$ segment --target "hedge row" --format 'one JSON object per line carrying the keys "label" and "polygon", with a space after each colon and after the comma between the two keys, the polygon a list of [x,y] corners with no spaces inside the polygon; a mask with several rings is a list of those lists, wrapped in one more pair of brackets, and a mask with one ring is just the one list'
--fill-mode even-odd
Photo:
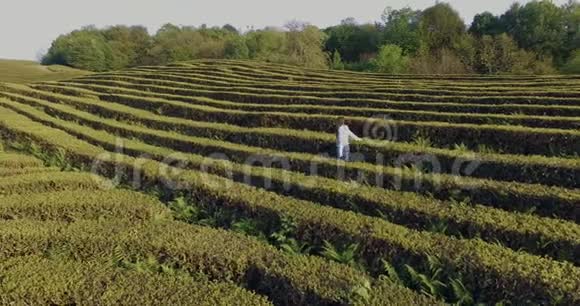
{"label": "hedge row", "polygon": [[50,172],[46,173],[38,173],[26,174],[0,178],[0,195],[4,196],[17,194],[28,195],[45,192],[68,191],[77,191],[96,190],[101,189],[107,186],[107,182],[97,176],[85,173],[65,172]]}
{"label": "hedge row", "polygon": [[435,74],[431,75],[396,75],[380,73],[358,72],[342,70],[315,69],[298,67],[293,65],[255,61],[239,60],[219,60],[205,59],[166,65],[168,66],[147,66],[154,69],[156,68],[179,67],[206,66],[221,67],[226,66],[246,67],[252,69],[256,69],[280,71],[281,69],[284,73],[291,72],[295,72],[302,75],[306,73],[317,73],[323,76],[340,76],[350,78],[364,76],[376,78],[380,80],[399,80],[403,79],[436,80],[464,80],[468,79],[475,80],[530,80],[534,81],[553,80],[578,80],[578,76],[572,75],[544,75],[540,76],[530,75],[526,76],[514,75],[475,75],[471,74],[439,75]]}
{"label": "hedge row", "polygon": [[[216,69],[215,67],[202,67],[170,68],[154,69],[157,71],[175,74],[188,75],[198,73],[203,73],[211,75],[215,75],[216,71],[220,71],[222,76],[244,78],[245,80],[293,83],[297,84],[301,83],[340,86],[340,85],[365,87],[370,86],[387,86],[393,84],[404,84],[410,87],[413,87],[424,84],[468,84],[470,85],[476,82],[465,80],[454,80],[451,82],[443,76],[437,76],[437,80],[432,79],[428,80],[424,79],[406,80],[403,78],[399,78],[392,80],[374,80],[363,77],[359,75],[348,77],[340,77],[336,78],[332,76],[321,74],[311,74],[300,71],[296,73],[290,72],[275,72],[262,70],[250,69],[239,66],[229,66]],[[522,85],[534,85],[543,87],[552,86],[577,86],[579,79],[561,80],[556,79],[552,80],[528,81],[524,82],[520,81],[515,82],[507,80],[488,80],[481,79],[476,80],[478,87],[489,86],[506,86],[519,87]],[[146,66],[141,68],[151,69]]]}
{"label": "hedge row", "polygon": [[[123,140],[125,153],[134,156],[145,156],[162,162],[167,160],[167,156],[172,156],[171,162],[179,162],[189,168],[223,176],[244,183],[274,190],[279,193],[347,210],[352,210],[373,216],[383,216],[391,222],[419,229],[426,229],[432,224],[443,223],[447,225],[450,232],[467,237],[481,236],[485,240],[502,242],[514,249],[524,248],[530,252],[576,262],[580,255],[580,226],[572,223],[549,219],[542,219],[527,215],[510,213],[477,205],[473,206],[454,205],[409,193],[404,193],[353,185],[348,183],[279,170],[227,162],[210,161],[203,156],[197,155],[177,156],[175,151],[168,148],[190,152],[190,148],[196,148],[197,144],[177,139],[165,133],[151,133],[147,137],[147,141],[159,147],[150,146],[138,141]],[[62,129],[75,136],[114,152],[118,144],[116,136],[59,120],[43,119],[42,123]],[[538,245],[536,241],[545,241],[548,246]],[[129,135],[139,138],[143,138],[139,133]],[[577,205],[573,205],[571,210],[577,210]],[[265,182],[269,182],[272,186],[264,186]],[[175,145],[183,141],[184,145]]]}
{"label": "hedge row", "polygon": [[[0,222],[0,241],[7,247],[0,250],[0,259],[22,255],[38,255],[50,252],[57,252],[79,260],[87,261],[105,256],[132,260],[153,257],[164,263],[177,266],[182,270],[193,275],[204,275],[211,280],[232,282],[246,288],[267,296],[277,305],[347,305],[354,299],[353,291],[369,283],[368,277],[362,273],[341,265],[332,263],[319,258],[285,254],[252,238],[220,230],[174,222],[160,222],[131,225],[121,222],[107,222],[81,221],[70,224],[54,222],[16,221]],[[413,304],[418,303],[424,305],[437,302],[401,287],[392,284],[389,289],[380,291],[391,303],[402,304]]]}
{"label": "hedge row", "polygon": [[0,264],[0,304],[7,305],[133,305],[154,305],[162,302],[167,305],[272,305],[267,299],[228,283],[222,283],[203,281],[195,281],[189,278],[157,273],[150,273],[116,268],[110,262],[102,261],[81,262],[70,260],[51,260],[38,256],[26,256],[6,260]]}
{"label": "hedge row", "polygon": [[[385,100],[419,102],[449,102],[464,103],[487,104],[534,104],[561,105],[580,106],[580,98],[561,98],[539,97],[500,96],[483,96],[479,97],[459,96],[440,96],[432,94],[428,95],[393,94],[383,94],[380,99]],[[307,98],[308,96],[292,96],[269,94],[262,94],[252,93],[255,98],[265,98],[270,100],[274,97],[280,96],[285,98],[290,101]],[[227,91],[221,92],[215,91],[214,95],[221,95],[231,98],[225,100],[230,100],[236,98],[241,99],[241,92],[234,95],[226,95]],[[78,80],[70,80],[76,82],[87,82],[102,81],[97,78],[86,77]],[[329,98],[323,98],[319,97],[318,99],[325,99],[331,101],[336,101],[345,100],[352,101],[352,98],[348,99],[339,97]],[[197,91],[190,89],[187,94],[195,93],[200,95],[202,90]],[[359,96],[357,99],[365,98]],[[311,100],[316,97],[309,97]]]}
{"label": "hedge row", "polygon": [[[571,129],[578,129],[580,126],[580,120],[575,118],[567,117],[558,117],[515,115],[479,114],[447,113],[439,111],[417,111],[401,110],[367,109],[352,107],[337,108],[331,109],[319,107],[320,112],[309,112],[314,114],[327,115],[355,116],[360,117],[372,117],[379,114],[388,112],[390,119],[399,121],[430,121],[456,123],[481,124],[518,125],[531,127],[546,128]],[[190,89],[195,88],[185,83],[166,82],[162,81],[134,78],[115,78],[115,80],[124,80],[131,81],[140,85],[148,84],[158,86],[164,86],[179,89]],[[301,106],[279,105],[263,105],[261,111],[275,111],[287,113],[300,113],[305,107]],[[197,87],[196,89],[207,90],[228,90],[227,87],[219,88]],[[121,96],[114,101],[126,101],[125,98],[131,99],[131,97]],[[235,89],[239,92],[248,92],[245,90],[241,90]],[[212,106],[221,107],[217,103]],[[104,96],[105,100],[110,97]]]}
{"label": "hedge row", "polygon": [[[519,113],[524,115],[537,116],[573,117],[580,116],[580,107],[568,106],[524,105],[497,105],[475,104],[447,103],[401,102],[383,101],[380,106],[376,105],[372,107],[360,107],[354,108],[347,106],[304,104],[291,104],[287,105],[254,103],[238,103],[226,101],[222,101],[200,97],[194,97],[150,92],[125,88],[119,83],[117,87],[102,86],[97,84],[79,83],[66,83],[47,83],[30,85],[37,89],[53,91],[67,95],[84,95],[97,96],[103,93],[151,97],[179,101],[230,109],[243,109],[261,111],[276,111],[280,109],[296,109],[303,113],[319,113],[325,111],[338,114],[342,110],[348,109],[350,114],[375,111],[373,115],[384,113],[388,110],[433,111],[456,113],[509,114]],[[91,94],[85,90],[93,91]]]}
{"label": "hedge row", "polygon": [[476,90],[484,95],[496,94],[518,96],[574,96],[575,92],[562,92],[563,89],[569,89],[570,85],[566,86],[553,86],[539,89],[506,87],[486,87],[476,88],[472,86],[450,85],[438,84],[422,84],[396,83],[378,86],[357,86],[345,85],[337,86],[320,84],[302,83],[292,84],[285,82],[254,81],[250,79],[245,79],[237,75],[230,75],[220,70],[202,71],[193,71],[187,74],[172,73],[168,72],[143,69],[132,69],[115,72],[103,73],[79,78],[83,79],[106,79],[111,77],[128,76],[139,76],[144,78],[169,80],[211,86],[229,86],[234,88],[243,87],[300,92],[304,92],[304,95],[321,93],[327,95],[336,92],[351,95],[358,93],[363,93],[377,95],[394,92],[425,93],[431,93],[435,91],[449,95],[468,95]]}
{"label": "hedge row", "polygon": [[43,167],[44,165],[42,161],[32,156],[14,153],[0,153],[0,168],[9,168],[13,169],[35,167]]}
{"label": "hedge row", "polygon": [[[474,161],[480,165],[469,176],[501,180],[537,183],[576,188],[580,182],[575,179],[580,173],[580,164],[572,159],[548,158],[537,156],[522,156],[491,154],[472,155],[462,152],[420,147],[406,144],[385,142],[378,144],[373,141],[355,145],[356,150],[364,155],[367,162],[371,163],[378,162],[377,153],[382,154],[386,163],[391,164],[401,161],[401,156],[436,157],[442,173],[452,173],[458,162],[470,163]],[[258,128],[250,129],[207,122],[198,122],[155,115],[149,112],[123,106],[102,104],[69,97],[39,93],[37,96],[54,102],[72,104],[80,109],[115,119],[136,122],[151,128],[163,130],[176,131],[190,135],[215,139],[221,139],[226,141],[287,151],[298,151],[316,154],[334,151],[335,136],[303,131]],[[27,104],[49,108],[51,112],[76,120],[82,120],[80,113],[61,105],[49,103],[10,93],[0,93],[13,99]],[[102,125],[102,120],[92,120],[93,127]],[[23,90],[29,96],[34,96],[36,92]]]}
{"label": "hedge row", "polygon": [[30,174],[34,173],[53,172],[57,172],[61,170],[59,168],[49,167],[33,167],[31,168],[0,168],[0,177],[8,177],[18,175]]}
{"label": "hedge row", "polygon": [[[382,122],[378,119],[359,117],[346,117],[350,122],[351,130],[362,135],[375,120],[379,126],[385,125],[397,130],[397,141],[413,141],[419,134],[429,137],[433,144],[439,147],[448,147],[463,143],[471,148],[475,148],[483,144],[497,150],[513,154],[572,155],[580,151],[580,132],[576,130],[569,130],[498,125],[487,124],[483,125],[437,122],[421,122],[394,120]],[[211,113],[207,120],[218,118],[220,122],[237,123],[246,126],[273,126],[335,133],[337,116],[327,115],[316,115],[285,113],[271,113],[249,112],[237,110],[223,110],[206,107],[206,113]],[[267,102],[266,98],[250,95],[228,92],[216,96],[211,94],[201,96],[226,100],[232,96],[242,95],[250,99],[252,103],[260,101]],[[162,87],[160,91],[176,94],[189,95],[197,95],[197,93],[190,93],[186,90]],[[128,84],[123,87],[136,88],[142,87],[144,91],[149,86]],[[570,119],[570,126],[574,124],[575,119]],[[382,117],[390,114],[378,114]],[[567,121],[563,116],[560,120]],[[512,144],[519,143],[518,147]]]}
{"label": "hedge row", "polygon": [[[418,232],[374,218],[317,205],[310,202],[285,197],[242,184],[234,183],[226,179],[193,171],[184,171],[176,179],[161,175],[157,172],[161,164],[148,160],[139,160],[139,167],[152,185],[169,179],[188,184],[188,189],[200,202],[212,204],[225,209],[235,210],[243,215],[273,223],[284,215],[297,223],[297,238],[318,245],[322,239],[335,243],[359,242],[363,256],[370,263],[380,257],[395,264],[409,263],[416,267],[426,263],[428,253],[438,256],[446,267],[444,273],[460,273],[467,287],[473,289],[482,300],[490,302],[508,300],[514,303],[529,301],[540,304],[549,303],[557,298],[564,304],[580,303],[580,270],[572,265],[514,251],[477,240],[457,240],[437,234]],[[91,153],[104,151],[78,140],[62,141],[66,134],[46,127],[42,129],[22,124],[21,118],[12,114],[5,120],[1,121],[10,137],[33,137],[45,148],[63,147],[77,164],[89,163],[100,157]],[[137,160],[118,154],[102,161],[103,174],[111,174],[119,166],[130,174]],[[181,243],[188,240],[181,229],[167,236],[164,229],[150,239],[177,239]],[[316,269],[302,263],[297,268],[302,268],[306,275],[314,276],[321,271],[325,278],[332,274],[325,270]],[[228,243],[215,244],[215,240],[204,237],[203,241],[212,245],[228,245]],[[185,249],[193,253],[196,247],[190,246]],[[245,252],[234,252],[236,258]],[[139,243],[150,240],[140,238]],[[340,284],[337,280],[328,284]],[[208,179],[217,184],[208,184]],[[175,259],[185,256],[170,256]],[[20,228],[17,235],[23,235]],[[67,236],[67,244],[72,244]],[[131,231],[138,234],[142,231]],[[300,277],[301,285],[304,277]]]}
{"label": "hedge row", "polygon": [[288,66],[283,67],[273,63],[269,63],[225,62],[210,63],[199,61],[194,62],[182,63],[177,65],[155,66],[144,66],[130,69],[158,71],[173,70],[187,72],[191,70],[199,70],[203,69],[207,70],[231,72],[234,71],[242,71],[248,74],[254,78],[264,74],[269,74],[275,76],[290,76],[307,77],[328,82],[336,79],[341,80],[348,80],[387,83],[434,83],[447,84],[460,83],[477,84],[500,83],[507,82],[511,84],[541,84],[549,82],[566,82],[573,83],[579,80],[577,76],[504,76],[500,77],[496,76],[460,75],[392,75],[330,70],[320,70]]}
{"label": "hedge row", "polygon": [[[514,211],[529,211],[534,208],[536,214],[572,220],[577,222],[580,217],[578,211],[579,194],[570,190],[544,186],[492,181],[446,175],[433,175],[417,177],[417,172],[400,168],[381,167],[360,163],[339,164],[335,159],[306,154],[271,151],[209,139],[181,136],[159,131],[153,131],[105,119],[93,117],[91,121],[84,121],[89,126],[94,126],[101,130],[107,130],[126,137],[143,139],[148,142],[174,149],[204,156],[210,156],[217,152],[225,155],[234,162],[243,163],[253,160],[268,167],[283,168],[296,172],[342,180],[361,180],[368,184],[383,188],[407,191],[417,191],[433,194],[441,199],[448,199],[452,197],[467,197],[475,202]],[[5,106],[46,125],[65,130],[69,133],[110,150],[115,150],[117,145],[116,138],[110,134],[73,123],[63,121],[25,105],[18,105],[12,102],[0,102]],[[174,153],[169,149],[142,144],[132,146],[136,141],[124,140],[123,149],[134,155],[146,154],[162,159]],[[317,166],[313,170],[312,165]]]}
{"label": "hedge row", "polygon": [[239,92],[242,88],[250,92],[293,95],[312,95],[320,97],[363,98],[384,99],[390,97],[394,94],[399,95],[435,95],[449,97],[459,96],[464,97],[489,96],[527,97],[576,98],[580,92],[571,90],[566,92],[552,89],[546,90],[523,90],[504,88],[500,91],[496,90],[483,89],[474,93],[473,88],[456,87],[452,88],[425,88],[419,85],[404,86],[400,84],[384,86],[380,89],[355,87],[327,87],[322,85],[314,86],[307,84],[302,86],[288,85],[281,82],[270,83],[245,81],[240,82],[239,76],[233,75],[216,77],[215,72],[210,71],[190,74],[186,76],[164,72],[147,72],[137,73],[133,71],[123,71],[115,73],[89,76],[83,79],[104,78],[119,78],[131,76],[143,78],[184,82],[191,84],[202,84],[208,86],[231,86]]}
{"label": "hedge row", "polygon": [[0,197],[0,219],[20,219],[68,221],[83,219],[89,219],[93,220],[122,218],[127,220],[138,221],[155,220],[159,218],[168,218],[169,214],[164,205],[152,198],[139,193],[126,190],[111,190],[109,191],[66,191],[19,195]]}
{"label": "hedge row", "polygon": [[486,78],[477,77],[471,79],[467,76],[457,76],[450,79],[448,75],[414,76],[392,76],[386,79],[369,78],[362,74],[358,73],[351,75],[344,75],[336,74],[333,70],[329,75],[328,71],[316,71],[300,69],[277,69],[268,64],[262,68],[255,66],[249,66],[242,63],[237,63],[230,65],[209,66],[203,63],[179,67],[162,67],[144,66],[138,68],[159,71],[167,71],[187,74],[195,71],[212,72],[218,70],[239,76],[256,80],[274,80],[303,82],[343,84],[384,85],[398,82],[402,82],[414,84],[421,83],[450,83],[450,81],[457,82],[488,84],[508,83],[510,85],[529,84],[558,84],[562,83],[571,84],[578,84],[578,78],[572,77],[566,79],[558,78],[544,78],[526,79],[519,77],[514,79]]}

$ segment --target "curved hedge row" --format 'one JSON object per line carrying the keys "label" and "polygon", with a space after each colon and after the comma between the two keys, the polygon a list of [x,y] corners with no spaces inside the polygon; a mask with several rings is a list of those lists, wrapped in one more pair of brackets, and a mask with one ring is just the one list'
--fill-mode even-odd
{"label": "curved hedge row", "polygon": [[342,115],[343,110],[347,110],[352,114],[369,113],[380,114],[388,110],[399,110],[416,111],[460,113],[501,114],[509,115],[515,113],[532,116],[580,117],[580,107],[570,106],[524,105],[496,105],[474,104],[446,103],[402,102],[385,101],[380,104],[366,107],[361,106],[354,108],[347,106],[304,104],[292,104],[284,105],[257,103],[239,103],[227,101],[222,101],[200,97],[194,97],[141,91],[123,87],[123,83],[115,87],[84,83],[46,83],[29,85],[36,89],[75,96],[99,97],[111,94],[123,94],[138,97],[147,97],[192,103],[200,105],[215,106],[219,108],[260,111],[277,111],[281,109],[298,110],[303,113],[316,113],[325,112]]}
{"label": "curved hedge row", "polygon": [[[446,80],[423,80],[415,81],[398,79],[378,85],[360,84],[355,85],[345,84],[338,86],[334,85],[330,82],[298,82],[261,80],[257,81],[253,78],[232,73],[227,66],[215,67],[192,66],[185,70],[136,68],[115,72],[111,72],[94,75],[89,77],[103,77],[120,75],[143,74],[151,75],[172,76],[185,80],[189,78],[196,79],[200,84],[215,85],[246,86],[255,86],[267,89],[272,89],[314,92],[345,92],[350,93],[363,91],[374,93],[388,93],[394,90],[406,89],[410,92],[419,92],[427,93],[434,90],[441,91],[452,96],[459,92],[460,95],[471,94],[475,91],[483,93],[483,95],[512,93],[516,95],[530,95],[541,96],[545,95],[558,97],[573,96],[575,91],[565,93],[560,90],[579,84],[578,79],[566,81],[562,80],[555,80],[532,83],[536,86],[528,86],[524,83],[516,83],[504,81],[495,84],[478,80],[474,82],[457,80],[453,82]],[[357,74],[354,78],[361,77]]]}
{"label": "curved hedge row", "polygon": [[97,176],[91,174],[76,172],[43,172],[39,173],[35,173],[18,175],[0,178],[0,195],[4,196],[20,194],[25,195],[30,195],[35,193],[65,191],[85,191],[102,189],[110,185],[107,181]]}
{"label": "curved hedge row", "polygon": [[231,62],[226,65],[220,63],[211,65],[198,61],[198,62],[177,66],[145,66],[136,68],[157,71],[167,71],[188,74],[194,71],[213,72],[217,70],[228,74],[255,80],[271,80],[329,84],[383,85],[402,82],[413,84],[449,82],[451,79],[455,82],[465,82],[472,83],[477,80],[479,84],[489,85],[494,84],[523,85],[533,85],[570,84],[577,84],[579,79],[575,76],[538,77],[534,76],[527,78],[525,76],[485,77],[469,75],[459,75],[455,76],[443,75],[380,75],[379,78],[370,77],[366,74],[355,73],[346,75],[342,72],[323,70],[305,70],[295,67],[274,67],[270,64],[254,63],[249,65],[241,62]]}
{"label": "curved hedge row", "polygon": [[[459,273],[464,276],[465,284],[486,301],[493,302],[507,300],[517,303],[531,300],[540,303],[548,303],[557,297],[564,303],[580,303],[580,270],[572,265],[512,251],[508,249],[476,240],[456,240],[439,235],[417,232],[373,218],[316,205],[310,202],[284,197],[221,178],[193,171],[184,171],[176,179],[161,175],[157,172],[161,164],[148,160],[137,160],[117,154],[110,159],[102,159],[103,173],[111,175],[120,164],[128,173],[133,173],[133,166],[138,164],[149,184],[157,184],[168,179],[181,181],[198,200],[224,208],[235,210],[244,215],[274,222],[284,215],[296,221],[298,238],[305,241],[327,240],[333,243],[352,241],[360,243],[363,257],[372,262],[379,257],[396,264],[411,263],[418,265],[427,261],[426,254],[433,254],[439,257],[445,266],[445,273]],[[13,136],[28,135],[47,148],[63,146],[77,163],[93,162],[104,151],[78,140],[62,141],[66,134],[47,128],[34,128],[31,122],[31,126],[13,125],[9,128]],[[7,129],[10,119],[3,123]],[[306,272],[311,276],[317,273]]]}
{"label": "curved hedge row", "polygon": [[400,96],[415,96],[436,95],[445,97],[451,100],[455,97],[474,97],[499,96],[532,98],[545,97],[549,99],[560,98],[577,98],[579,91],[559,91],[552,89],[548,91],[535,91],[531,90],[519,91],[512,91],[508,90],[496,91],[479,90],[475,94],[471,88],[465,90],[433,88],[422,88],[413,84],[409,86],[396,85],[383,87],[380,89],[368,90],[364,87],[347,88],[318,86],[311,88],[308,84],[304,87],[288,85],[281,82],[272,83],[254,82],[242,82],[234,76],[225,77],[219,80],[211,78],[212,72],[193,74],[186,76],[169,73],[153,73],[128,71],[101,75],[84,76],[82,80],[92,80],[107,79],[112,80],[139,79],[139,81],[146,79],[152,80],[152,85],[157,81],[162,84],[162,80],[167,81],[178,82],[185,88],[199,88],[200,85],[208,89],[220,90],[229,88],[239,92],[263,94],[297,96],[311,96],[323,98],[362,99],[395,100]]}
{"label": "curved hedge row", "polygon": [[[580,182],[574,178],[580,176],[580,162],[572,159],[552,158],[537,156],[520,156],[497,154],[478,154],[431,148],[425,148],[406,144],[389,142],[381,143],[369,141],[355,144],[354,148],[363,155],[366,162],[376,162],[392,164],[399,162],[405,165],[410,161],[401,160],[402,155],[411,160],[422,157],[436,160],[441,173],[452,173],[457,166],[458,161],[478,163],[478,166],[468,176],[529,183],[538,183],[573,188],[579,187]],[[328,152],[330,148],[334,148],[335,136],[312,132],[277,129],[253,128],[252,129],[207,122],[199,122],[160,116],[148,112],[119,105],[98,104],[83,100],[50,95],[46,97],[57,103],[69,104],[86,111],[110,118],[132,122],[138,122],[147,127],[160,130],[178,131],[185,134],[214,139],[220,139],[231,142],[273,149],[317,154]],[[98,129],[109,128],[113,125],[122,124],[103,118],[97,118],[63,105],[50,103],[16,94],[0,93],[20,102],[35,106],[42,106],[46,111],[64,118],[82,122]],[[130,127],[135,131],[139,127]]]}
{"label": "curved hedge row", "polygon": [[165,206],[155,199],[136,192],[125,190],[111,190],[107,191],[66,191],[24,194],[0,197],[0,219],[62,220],[67,221],[73,221],[83,219],[97,220],[102,219],[120,219],[135,221],[142,221],[155,220],[163,218],[169,218],[169,213]]}
{"label": "curved hedge row", "polygon": [[[418,134],[429,137],[433,144],[440,147],[448,147],[463,143],[471,148],[475,148],[483,144],[506,153],[521,154],[539,154],[552,156],[559,154],[574,154],[580,151],[580,132],[573,130],[568,130],[541,128],[533,128],[503,125],[482,125],[436,122],[396,121],[383,123],[397,126],[397,141],[413,141]],[[266,126],[273,126],[324,132],[332,132],[335,128],[337,116],[284,113],[272,113],[268,114],[235,110],[222,110],[205,107],[206,120],[215,120],[219,122],[235,123],[249,127]],[[275,101],[279,98],[286,99],[285,97],[273,97],[269,98],[231,92],[225,92],[217,94],[204,94],[187,90],[168,88],[162,88],[161,92],[185,95],[199,95],[216,99],[240,101],[236,97],[245,97],[247,102],[256,103],[262,102],[286,104],[294,101]],[[355,117],[347,117],[354,132],[362,135],[365,128],[369,123],[369,118]],[[131,88],[150,89],[156,86],[134,85],[127,85]],[[512,145],[519,142],[519,146]]]}
{"label": "curved hedge row", "polygon": [[[366,275],[350,268],[309,256],[288,255],[249,237],[220,230],[168,221],[133,225],[118,221],[112,222],[81,221],[70,224],[55,222],[15,221],[0,221],[0,241],[9,247],[0,249],[0,258],[7,258],[21,255],[38,255],[51,252],[86,261],[105,256],[125,259],[156,258],[163,263],[172,264],[193,275],[203,274],[211,280],[232,282],[270,298],[274,303],[282,305],[346,305],[355,297],[352,291],[370,282]],[[386,299],[398,304],[437,304],[437,302],[394,284],[380,291]]]}
{"label": "curved hedge row", "polygon": [[[555,258],[576,261],[580,256],[580,228],[575,224],[549,219],[540,219],[535,217],[510,213],[478,206],[470,207],[458,205],[451,206],[446,203],[408,193],[395,192],[361,186],[353,186],[352,184],[269,168],[254,167],[237,163],[221,162],[197,155],[178,156],[171,148],[173,142],[170,135],[166,137],[159,137],[155,143],[158,147],[151,146],[137,141],[123,139],[123,151],[132,156],[145,156],[163,162],[180,163],[189,168],[208,172],[232,179],[236,181],[264,188],[273,189],[280,193],[311,201],[343,209],[356,211],[375,216],[383,215],[387,220],[413,228],[423,229],[430,225],[442,222],[447,225],[449,231],[470,238],[477,235],[489,241],[500,241],[515,249],[523,248],[531,252],[544,255],[549,254]],[[40,119],[42,123],[62,129],[79,138],[113,151],[117,149],[118,137],[77,125],[58,120]],[[197,145],[193,144],[182,148],[187,152]],[[550,244],[546,246],[538,246],[536,241],[543,241]],[[571,209],[576,211],[578,206],[573,204]],[[268,182],[272,186],[263,186]],[[167,160],[168,155],[173,158]]]}
{"label": "curved hedge row", "polygon": [[[578,205],[580,194],[568,189],[542,186],[484,180],[448,175],[429,175],[421,176],[418,181],[417,172],[400,168],[377,167],[364,163],[337,163],[336,159],[306,154],[295,154],[278,151],[267,151],[262,149],[202,138],[188,137],[179,137],[163,132],[156,132],[142,128],[136,129],[116,122],[117,129],[104,129],[129,137],[143,139],[148,142],[166,147],[153,146],[138,141],[123,139],[123,149],[134,155],[146,154],[161,160],[169,156],[174,156],[175,151],[170,149],[206,156],[219,152],[236,163],[246,163],[251,160],[272,168],[281,168],[309,175],[321,176],[342,180],[363,180],[366,184],[389,189],[408,191],[420,191],[433,194],[441,199],[446,200],[454,196],[466,196],[474,202],[502,208],[507,210],[529,212],[532,208],[538,215],[553,216],[578,222]],[[0,101],[4,105],[34,120],[55,128],[61,129],[84,140],[112,151],[118,149],[117,137],[103,131],[99,131],[55,118],[25,105],[16,105]],[[287,174],[281,176],[287,179]],[[205,167],[209,171],[212,167]],[[195,163],[201,164],[202,160]]]}
{"label": "curved hedge row", "polygon": [[6,177],[18,175],[30,174],[34,173],[53,172],[57,172],[61,170],[59,168],[51,167],[28,167],[26,168],[0,168],[0,177]]}
{"label": "curved hedge row", "polygon": [[42,161],[36,158],[31,156],[14,153],[8,153],[2,152],[4,153],[0,153],[0,168],[9,168],[13,169],[35,167],[43,167],[44,165]]}
{"label": "curved hedge row", "polygon": [[[578,129],[580,126],[580,120],[572,117],[558,117],[515,115],[508,115],[457,113],[447,113],[440,111],[411,111],[388,109],[361,109],[353,106],[335,109],[320,108],[320,112],[312,112],[309,114],[318,115],[334,115],[364,117],[372,117],[379,114],[388,115],[390,119],[397,121],[427,121],[454,123],[477,124],[516,125],[540,128],[571,129]],[[165,115],[173,116],[181,112],[176,108],[170,108],[176,104],[169,101],[149,98],[141,98],[136,101],[135,97],[124,95],[110,95],[108,96],[98,96],[103,100],[122,103],[130,106],[135,105],[140,106],[149,104],[152,107],[151,103],[158,104],[153,110],[162,109]],[[187,83],[164,82],[157,80],[152,80],[136,78],[126,78],[140,85],[149,84],[157,86],[163,86],[180,89],[183,88],[189,88]],[[304,107],[296,107],[274,103],[275,107],[271,105],[264,105],[265,110],[274,111],[288,113],[303,113]],[[185,104],[184,108],[195,109],[197,105]],[[210,106],[221,108],[219,104],[215,104]],[[166,106],[158,106],[161,103],[170,104]],[[228,86],[221,89],[228,90]],[[196,120],[202,120],[198,118],[190,118]],[[201,90],[207,89],[202,86]],[[272,126],[277,123],[271,122]],[[247,111],[258,111],[256,110],[246,110]]]}
{"label": "curved hedge row", "polygon": [[267,299],[228,283],[223,283],[203,281],[195,281],[189,278],[162,274],[141,272],[116,268],[106,261],[79,262],[70,260],[51,260],[37,256],[27,256],[9,259],[0,263],[0,304],[7,305],[58,305],[87,304],[110,305],[153,305],[162,302],[168,305],[272,305]]}
{"label": "curved hedge row", "polygon": [[[261,83],[273,81],[280,84],[291,84],[298,87],[302,84],[308,84],[318,86],[332,86],[337,87],[342,86],[347,87],[358,86],[360,91],[361,89],[374,88],[382,86],[399,85],[403,84],[408,88],[415,88],[427,84],[432,85],[450,81],[449,80],[423,81],[396,80],[384,82],[369,81],[362,78],[331,79],[326,76],[300,75],[292,75],[292,73],[273,73],[265,71],[243,71],[244,69],[240,67],[226,67],[216,74],[216,69],[212,67],[189,67],[181,69],[159,69],[152,71],[155,73],[164,73],[183,76],[190,76],[203,75],[214,76],[218,75],[222,78],[238,78],[238,82],[242,80],[246,83]],[[443,99],[454,100],[461,102],[475,101],[482,97],[486,100],[486,103],[505,103],[497,99],[502,96],[501,94],[477,96],[468,94],[463,96],[459,95],[452,95],[433,97],[426,94],[417,93],[415,94],[393,93],[388,92],[382,94],[396,100],[400,100],[415,99],[423,101],[439,101]],[[572,87],[579,84],[577,80],[556,80],[530,83],[539,86],[565,86]],[[482,85],[495,86],[508,86],[517,87],[521,85],[516,82],[488,83],[479,80],[478,92],[486,92],[487,87]],[[557,95],[554,97],[545,97],[554,103],[578,103],[577,96],[562,97]],[[524,97],[517,95],[515,96],[506,96],[507,99],[511,100],[515,103],[531,103]],[[531,97],[532,100],[539,101],[539,97]],[[431,91],[438,93],[438,91]],[[467,84],[459,82],[461,84]]]}

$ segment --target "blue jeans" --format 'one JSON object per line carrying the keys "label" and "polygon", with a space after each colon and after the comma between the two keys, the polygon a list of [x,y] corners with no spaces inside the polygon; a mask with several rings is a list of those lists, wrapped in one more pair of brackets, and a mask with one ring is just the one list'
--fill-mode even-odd
{"label": "blue jeans", "polygon": [[338,159],[341,159],[345,161],[349,161],[350,159],[350,149],[349,145],[337,145],[337,155]]}

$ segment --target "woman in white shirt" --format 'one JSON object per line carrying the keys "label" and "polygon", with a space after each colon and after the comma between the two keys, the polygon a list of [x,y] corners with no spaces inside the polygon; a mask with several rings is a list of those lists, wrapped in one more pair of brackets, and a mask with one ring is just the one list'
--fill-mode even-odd
{"label": "woman in white shirt", "polygon": [[351,138],[355,140],[362,140],[350,130],[344,118],[340,118],[338,121],[337,140],[337,157],[342,160],[349,161],[350,157],[350,140]]}

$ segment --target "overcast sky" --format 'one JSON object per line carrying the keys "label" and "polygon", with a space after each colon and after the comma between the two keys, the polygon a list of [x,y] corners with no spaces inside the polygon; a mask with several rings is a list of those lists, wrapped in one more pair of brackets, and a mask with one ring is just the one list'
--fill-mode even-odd
{"label": "overcast sky", "polygon": [[[15,0],[1,0],[2,7],[0,11],[0,58],[23,59],[36,59],[38,55],[50,47],[50,43],[59,35],[87,25],[95,25],[99,27],[118,24],[135,25],[145,25],[152,34],[162,25],[169,22],[180,25],[221,25],[229,23],[244,31],[248,27],[281,26],[293,19],[309,22],[320,27],[337,24],[346,17],[354,17],[360,22],[371,22],[380,20],[380,16],[385,7],[401,8],[407,6],[420,9],[433,5],[435,0],[311,0],[212,0],[208,1],[178,0]],[[476,13],[487,10],[497,14],[504,12],[515,0],[448,0],[469,25]],[[567,0],[553,0],[560,5]]]}

